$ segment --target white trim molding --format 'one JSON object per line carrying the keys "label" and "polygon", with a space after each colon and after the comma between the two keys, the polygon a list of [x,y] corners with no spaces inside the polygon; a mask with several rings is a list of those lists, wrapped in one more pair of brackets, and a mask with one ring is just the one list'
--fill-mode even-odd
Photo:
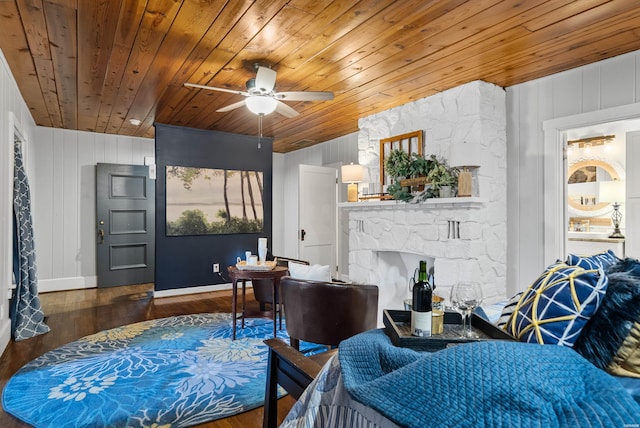
{"label": "white trim molding", "polygon": [[5,350],[8,345],[11,339],[11,320],[9,318],[0,320],[0,350]]}
{"label": "white trim molding", "polygon": [[95,276],[89,276],[85,277],[72,277],[49,279],[38,279],[38,289],[39,293],[85,289],[96,288],[97,284],[97,280]]}
{"label": "white trim molding", "polygon": [[[225,284],[220,284],[201,286],[181,288],[165,290],[154,290],[153,298],[158,298],[178,296],[215,291],[230,290],[232,289],[232,283],[223,283]],[[247,283],[247,288],[250,288],[250,282]]]}

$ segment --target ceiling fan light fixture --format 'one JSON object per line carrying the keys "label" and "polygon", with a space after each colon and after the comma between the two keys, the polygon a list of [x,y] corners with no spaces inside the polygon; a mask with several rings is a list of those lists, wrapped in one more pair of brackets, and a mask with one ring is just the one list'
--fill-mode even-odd
{"label": "ceiling fan light fixture", "polygon": [[245,101],[247,108],[252,112],[257,115],[267,115],[275,111],[277,104],[277,100],[271,97],[263,96],[249,96]]}

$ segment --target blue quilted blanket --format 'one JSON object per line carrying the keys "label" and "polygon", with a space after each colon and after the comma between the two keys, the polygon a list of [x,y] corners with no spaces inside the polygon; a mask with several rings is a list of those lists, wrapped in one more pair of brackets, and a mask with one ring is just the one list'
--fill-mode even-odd
{"label": "blue quilted blanket", "polygon": [[614,378],[594,366],[571,349],[566,347],[499,341],[477,342],[458,346],[430,354],[394,347],[382,330],[374,330],[354,337],[342,343],[338,352],[345,388],[354,399],[376,410],[399,425],[409,427],[481,427],[610,427],[637,426],[640,422],[640,407]]}

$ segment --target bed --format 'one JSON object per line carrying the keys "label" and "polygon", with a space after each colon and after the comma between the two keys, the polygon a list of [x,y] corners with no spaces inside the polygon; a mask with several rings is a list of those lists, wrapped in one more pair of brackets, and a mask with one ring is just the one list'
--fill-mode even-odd
{"label": "bed", "polygon": [[332,358],[294,406],[281,427],[431,427],[480,426],[609,427],[637,426],[640,421],[640,406],[615,378],[594,366],[570,348],[545,346],[515,342],[492,341],[461,345],[434,353],[422,353],[395,347],[381,330],[375,330],[354,337],[341,344],[338,354]]}
{"label": "bed", "polygon": [[[394,346],[383,330],[375,330],[355,336],[341,343],[337,354],[329,361],[293,407],[281,427],[466,427],[470,426],[603,427],[625,427],[640,426],[640,368],[633,365],[640,338],[635,336],[629,346],[629,336],[634,336],[640,314],[640,284],[629,272],[640,274],[640,262],[615,259],[608,267],[596,266],[594,282],[584,281],[597,296],[585,297],[577,284],[575,268],[550,266],[536,283],[549,283],[550,278],[556,279],[560,272],[570,278],[572,292],[581,299],[580,310],[587,306],[587,301],[596,300],[596,309],[588,316],[576,315],[585,319],[577,336],[575,323],[564,327],[561,335],[548,328],[543,334],[554,334],[554,340],[563,341],[572,340],[571,346],[552,346],[535,342],[535,334],[529,344],[521,334],[520,341],[486,341],[464,344],[433,353],[422,353]],[[526,294],[518,297],[514,318],[526,313]],[[494,307],[486,311],[494,318],[503,314]],[[631,359],[621,361],[620,349]],[[522,320],[518,318],[509,325],[518,326]]]}

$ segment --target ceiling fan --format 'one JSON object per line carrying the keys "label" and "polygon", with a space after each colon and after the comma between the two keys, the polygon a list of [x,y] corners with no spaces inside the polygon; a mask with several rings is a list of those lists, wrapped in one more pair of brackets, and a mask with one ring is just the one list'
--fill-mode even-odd
{"label": "ceiling fan", "polygon": [[184,83],[185,86],[190,87],[224,92],[241,95],[247,98],[243,100],[215,110],[218,112],[227,112],[246,105],[248,109],[257,115],[262,116],[272,113],[274,111],[286,117],[291,118],[297,116],[299,113],[291,107],[281,101],[318,101],[333,100],[334,96],[333,92],[313,91],[303,91],[275,92],[276,76],[277,72],[267,67],[256,64],[256,77],[247,81],[246,85],[247,91],[241,91],[190,83]]}

